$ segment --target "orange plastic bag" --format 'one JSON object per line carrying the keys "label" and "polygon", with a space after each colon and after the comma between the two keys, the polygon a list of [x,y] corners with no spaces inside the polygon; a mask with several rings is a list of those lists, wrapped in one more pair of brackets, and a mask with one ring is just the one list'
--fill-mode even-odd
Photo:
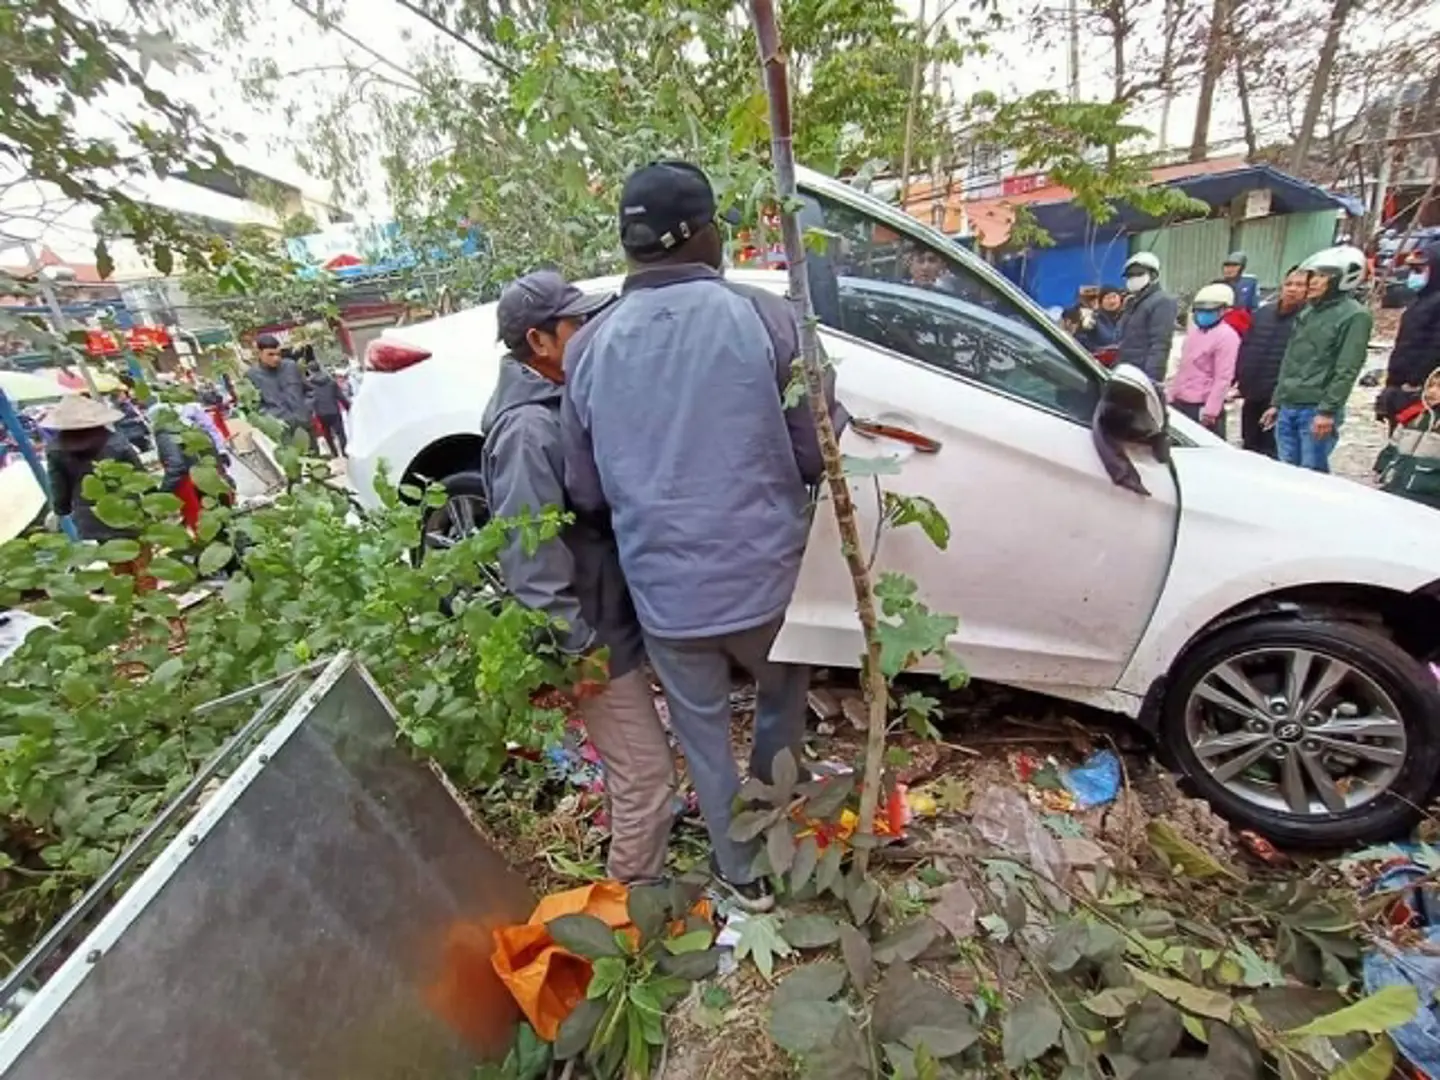
{"label": "orange plastic bag", "polygon": [[629,926],[628,889],[617,882],[605,881],[543,898],[525,925],[499,928],[494,931],[494,950],[491,960],[494,970],[519,1005],[530,1024],[542,1039],[553,1042],[564,1019],[584,997],[592,974],[591,963],[555,945],[545,924],[566,914],[589,914],[615,930]]}

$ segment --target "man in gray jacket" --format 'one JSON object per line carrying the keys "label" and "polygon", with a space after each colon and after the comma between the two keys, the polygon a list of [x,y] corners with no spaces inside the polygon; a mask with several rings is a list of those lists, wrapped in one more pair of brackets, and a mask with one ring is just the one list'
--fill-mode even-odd
{"label": "man in gray jacket", "polygon": [[1166,379],[1171,348],[1177,327],[1178,304],[1174,297],[1165,292],[1160,285],[1161,263],[1153,253],[1141,252],[1131,256],[1125,267],[1125,282],[1129,298],[1119,320],[1118,362],[1140,367],[1157,385]]}
{"label": "man in gray jacket", "polygon": [[716,872],[746,906],[760,911],[774,904],[753,868],[757,845],[733,841],[727,833],[740,783],[731,748],[729,692],[732,662],[749,671],[758,683],[751,774],[769,782],[775,755],[787,748],[800,758],[809,670],[768,659],[795,586],[809,531],[810,486],[824,470],[807,404],[785,408],[784,394],[798,350],[798,327],[790,305],[781,296],[728,282],[720,274],[723,252],[712,188],[701,170],[683,162],[659,162],[638,170],[624,184],[619,231],[631,265],[620,301],[589,322],[571,342],[565,356],[566,390],[562,410],[567,495],[578,512],[610,515],[652,664],[665,687],[673,727],[684,751],[712,843]]}
{"label": "man in gray jacket", "polygon": [[247,375],[259,395],[261,412],[279,421],[286,427],[288,436],[298,429],[309,434],[312,411],[312,395],[303,373],[296,361],[282,355],[279,342],[272,334],[261,334],[255,339],[258,363],[250,368]]}
{"label": "man in gray jacket", "polygon": [[[641,666],[645,648],[607,522],[581,516],[558,537],[527,553],[520,530],[513,531],[499,561],[507,588],[523,605],[547,613],[557,625],[562,649],[580,659],[587,676],[576,694],[588,734],[602,757],[613,825],[607,872],[625,883],[652,880],[662,875],[671,823],[674,770],[669,744]],[[548,507],[565,508],[559,415],[564,374],[561,359],[568,340],[610,296],[587,297],[554,272],[542,271],[520,278],[505,289],[497,306],[498,335],[509,351],[501,363],[497,386],[483,416],[482,475],[491,513],[498,519],[539,514]]]}

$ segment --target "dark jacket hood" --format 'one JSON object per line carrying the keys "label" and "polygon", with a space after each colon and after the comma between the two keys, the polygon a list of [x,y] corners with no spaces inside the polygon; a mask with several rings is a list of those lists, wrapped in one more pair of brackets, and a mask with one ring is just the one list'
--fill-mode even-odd
{"label": "dark jacket hood", "polygon": [[500,418],[514,409],[528,405],[539,405],[558,410],[562,395],[562,387],[546,378],[512,355],[507,355],[502,359],[495,389],[482,417],[481,432],[490,432]]}
{"label": "dark jacket hood", "polygon": [[1440,294],[1440,241],[1432,241],[1419,247],[1420,254],[1425,258],[1425,264],[1429,271],[1427,282],[1416,294],[1421,297],[1425,297]]}

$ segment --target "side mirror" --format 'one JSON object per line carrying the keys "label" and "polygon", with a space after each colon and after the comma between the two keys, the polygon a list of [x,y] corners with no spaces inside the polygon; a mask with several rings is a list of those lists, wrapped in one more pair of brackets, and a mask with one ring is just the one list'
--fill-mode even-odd
{"label": "side mirror", "polygon": [[1122,364],[1113,368],[1103,390],[1097,421],[1107,434],[1128,442],[1151,442],[1166,430],[1168,413],[1159,391],[1148,375],[1134,365]]}

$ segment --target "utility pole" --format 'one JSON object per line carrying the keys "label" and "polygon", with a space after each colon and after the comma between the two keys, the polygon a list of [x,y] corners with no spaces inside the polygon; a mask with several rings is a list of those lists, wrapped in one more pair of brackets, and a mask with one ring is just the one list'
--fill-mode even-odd
{"label": "utility pole", "polygon": [[1394,145],[1398,134],[1400,115],[1399,101],[1392,99],[1390,104],[1385,136],[1381,146],[1381,153],[1372,202],[1369,235],[1375,234],[1383,227],[1385,204],[1393,165]]}
{"label": "utility pole", "polygon": [[31,243],[25,240],[23,246],[30,264],[35,267],[35,278],[40,292],[50,311],[55,334],[61,338],[64,343],[64,348],[71,352],[85,382],[91,397],[99,401],[101,397],[93,376],[81,350],[73,348],[66,339],[66,317],[52,284],[45,275]]}
{"label": "utility pole", "polygon": [[1067,69],[1070,102],[1074,103],[1080,101],[1080,37],[1078,0],[1068,0],[1068,46]]}

